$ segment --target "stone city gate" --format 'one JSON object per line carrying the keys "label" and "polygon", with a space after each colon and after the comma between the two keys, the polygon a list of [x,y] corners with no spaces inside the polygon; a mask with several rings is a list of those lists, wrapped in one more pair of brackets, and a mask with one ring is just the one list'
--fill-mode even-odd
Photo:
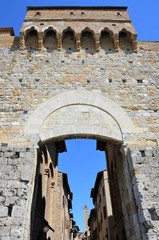
{"label": "stone city gate", "polygon": [[[158,60],[159,42],[136,42],[136,33],[129,18],[125,7],[101,7],[97,8],[85,7],[29,7],[19,37],[15,37],[13,29],[9,28],[0,29],[0,60],[2,68],[0,69],[1,123],[0,135],[1,145],[0,153],[1,161],[1,198],[0,218],[1,228],[0,235],[2,240],[33,239],[41,225],[37,224],[36,210],[40,210],[47,223],[58,231],[58,205],[52,204],[57,202],[56,188],[58,181],[58,153],[66,150],[64,140],[72,138],[92,138],[97,140],[98,149],[106,151],[107,155],[110,178],[114,179],[115,184],[111,196],[116,192],[119,200],[114,199],[117,210],[120,215],[119,228],[125,229],[127,239],[159,239],[158,229],[159,217],[159,210],[158,201],[159,191],[158,187],[159,179],[158,157],[159,153],[158,143],[159,131],[158,78],[159,64]],[[40,199],[42,190],[46,195],[46,199]],[[48,237],[54,237],[53,230]],[[52,218],[51,210],[54,214]],[[61,239],[60,234],[57,239]],[[39,185],[43,182],[43,186]]]}

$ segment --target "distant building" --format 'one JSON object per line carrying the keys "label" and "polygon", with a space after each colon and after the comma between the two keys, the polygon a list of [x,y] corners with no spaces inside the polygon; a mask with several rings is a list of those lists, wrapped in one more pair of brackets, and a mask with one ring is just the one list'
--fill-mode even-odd
{"label": "distant building", "polygon": [[97,237],[97,218],[96,214],[97,216],[96,210],[94,207],[92,210],[91,208],[90,215],[90,216],[88,220],[88,224],[90,231],[90,236],[91,240],[95,240],[99,239]]}
{"label": "distant building", "polygon": [[70,239],[73,240],[73,239],[76,240],[80,239],[79,230],[80,230],[78,226],[77,226],[75,221],[73,220],[71,220],[71,228],[70,235]]}
{"label": "distant building", "polygon": [[88,223],[89,214],[87,205],[85,205],[83,209],[84,217],[84,233],[88,231],[89,230]]}
{"label": "distant building", "polygon": [[102,240],[106,239],[106,240],[110,239],[113,240],[112,226],[113,222],[112,209],[109,190],[108,179],[107,171],[102,171],[97,174],[97,175],[94,187],[91,191],[91,197],[92,197],[95,208],[91,210],[90,217],[88,222],[90,227],[90,234],[91,239],[96,240]]}

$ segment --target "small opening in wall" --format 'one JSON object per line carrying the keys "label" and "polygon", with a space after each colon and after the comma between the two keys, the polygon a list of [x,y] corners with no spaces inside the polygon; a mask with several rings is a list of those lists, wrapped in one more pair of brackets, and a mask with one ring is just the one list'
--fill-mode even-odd
{"label": "small opening in wall", "polygon": [[126,79],[122,79],[122,82],[125,83],[126,83]]}
{"label": "small opening in wall", "polygon": [[142,157],[143,157],[147,156],[145,155],[145,151],[143,150],[140,151]]}
{"label": "small opening in wall", "polygon": [[44,23],[40,23],[40,25],[44,25]]}
{"label": "small opening in wall", "polygon": [[8,143],[1,143],[2,148],[3,147],[7,147],[8,145]]}
{"label": "small opening in wall", "polygon": [[116,15],[118,16],[122,16],[122,13],[121,12],[117,12]]}
{"label": "small opening in wall", "polygon": [[35,79],[36,82],[39,82],[41,80],[39,79]]}
{"label": "small opening in wall", "polygon": [[11,205],[11,203],[8,207],[8,216],[10,216],[11,218],[12,212],[13,205]]}
{"label": "small opening in wall", "polygon": [[20,153],[18,152],[16,152],[9,158],[14,159],[20,158]]}
{"label": "small opening in wall", "polygon": [[83,12],[81,12],[81,15],[85,15],[85,13]]}
{"label": "small opening in wall", "polygon": [[22,79],[19,79],[20,84],[22,81]]}
{"label": "small opening in wall", "polygon": [[112,51],[111,47],[110,49],[109,47],[109,51]]}
{"label": "small opening in wall", "polygon": [[151,216],[151,219],[154,221],[159,221],[159,217],[155,209],[153,208],[149,209],[148,210]]}
{"label": "small opening in wall", "polygon": [[28,113],[28,110],[24,110],[23,113],[26,114]]}
{"label": "small opening in wall", "polygon": [[36,12],[35,16],[41,16],[41,12],[37,11],[39,12]]}
{"label": "small opening in wall", "polygon": [[87,83],[90,83],[90,80],[87,80]]}
{"label": "small opening in wall", "polygon": [[69,50],[72,50],[70,47]]}
{"label": "small opening in wall", "polygon": [[112,24],[112,26],[116,26],[116,24]]}
{"label": "small opening in wall", "polygon": [[158,112],[158,110],[154,110],[154,112]]}
{"label": "small opening in wall", "polygon": [[70,12],[70,15],[74,15],[74,13],[72,12]]}
{"label": "small opening in wall", "polygon": [[129,47],[128,49],[127,47],[127,51],[130,51]]}
{"label": "small opening in wall", "polygon": [[143,83],[143,80],[142,79],[138,79],[137,82],[138,83]]}
{"label": "small opening in wall", "polygon": [[85,48],[87,50],[90,48]]}
{"label": "small opening in wall", "polygon": [[112,79],[109,79],[109,83],[112,83]]}

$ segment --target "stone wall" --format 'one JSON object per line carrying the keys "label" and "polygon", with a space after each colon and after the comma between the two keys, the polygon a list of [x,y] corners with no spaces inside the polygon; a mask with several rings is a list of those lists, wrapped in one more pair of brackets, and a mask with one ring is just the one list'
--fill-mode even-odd
{"label": "stone wall", "polygon": [[159,187],[158,189],[159,181],[159,147],[131,147],[128,151],[128,162],[130,173],[132,180],[132,184],[138,213],[138,217],[140,224],[140,228],[143,239],[159,239],[159,228],[158,230],[159,222],[159,200],[158,202],[159,196]]}
{"label": "stone wall", "polygon": [[10,51],[9,49],[0,49],[0,59],[2,67],[0,71],[0,77],[1,87],[0,91],[1,99],[1,125],[0,136],[1,142],[14,142],[16,137],[17,143],[22,140],[19,132],[22,133],[26,123],[33,112],[38,106],[46,100],[57,94],[73,90],[81,90],[96,91],[103,94],[111,100],[115,102],[124,109],[132,120],[139,134],[139,138],[143,141],[139,144],[156,145],[159,134],[158,126],[159,122],[158,87],[158,70],[159,66],[158,59],[158,52],[139,51],[138,53],[127,53],[123,52],[106,54],[102,51],[93,55],[82,52],[73,52],[69,54],[64,52],[56,52],[51,53],[45,52]]}
{"label": "stone wall", "polygon": [[36,149],[25,148],[21,147],[15,147],[5,144],[0,145],[0,158],[1,162],[0,169],[0,215],[0,236],[1,240],[14,240],[21,239],[25,240],[30,238],[30,225],[32,198],[33,194],[35,174],[36,164]]}
{"label": "stone wall", "polygon": [[[159,172],[158,168],[159,122],[159,99],[158,95],[159,83],[159,42],[138,42],[138,52],[135,47],[135,52],[122,43],[122,47],[118,50],[118,39],[113,37],[110,43],[115,47],[104,49],[99,47],[99,37],[95,36],[96,51],[92,51],[92,47],[87,49],[88,39],[84,40],[82,49],[68,49],[68,42],[60,43],[60,47],[56,48],[51,51],[42,48],[42,39],[41,32],[38,32],[38,48],[42,51],[25,50],[27,49],[19,50],[22,44],[27,31],[26,27],[30,19],[28,18],[23,26],[20,38],[13,37],[12,30],[1,32],[0,41],[0,111],[0,138],[1,148],[0,152],[1,164],[1,202],[0,215],[1,231],[0,235],[2,240],[29,239],[30,228],[31,205],[34,185],[37,157],[36,150],[37,144],[41,139],[35,134],[28,136],[25,131],[28,121],[32,120],[32,117],[36,109],[44,103],[48,103],[49,109],[49,99],[58,95],[70,91],[78,92],[83,91],[94,93],[94,97],[93,101],[98,99],[99,94],[113,102],[122,108],[134,125],[136,132],[136,137],[132,141],[128,141],[123,138],[123,142],[126,146],[128,152],[124,149],[126,161],[123,165],[121,172],[125,171],[126,186],[129,190],[127,195],[134,197],[135,206],[137,210],[134,220],[131,214],[132,222],[141,233],[142,239],[159,239],[158,235],[159,207],[158,202],[159,190],[158,186]],[[109,26],[114,34],[120,32],[112,24],[108,18]],[[121,29],[131,21],[123,14],[126,22],[121,23]],[[63,31],[69,27],[68,23],[61,29],[61,21],[56,27]],[[98,30],[100,25],[91,23],[89,27],[94,26],[94,33]],[[133,236],[133,229],[128,229],[129,236]],[[123,209],[130,203],[123,201]],[[136,33],[131,24],[131,31],[136,37]],[[108,108],[109,102],[106,101],[103,108]],[[79,28],[83,31],[83,22],[79,24]],[[65,121],[65,117],[61,118],[61,127]],[[32,8],[34,17],[38,10]],[[39,21],[38,26],[41,31],[43,27]],[[105,29],[105,24],[101,23],[102,29]],[[136,41],[133,37],[133,42],[136,48]],[[120,13],[113,21],[119,18]],[[90,109],[91,102],[86,110]],[[74,15],[68,14],[74,19]],[[123,114],[120,118],[126,118]],[[74,118],[69,111],[70,117]],[[78,42],[78,35],[75,40]],[[84,98],[83,103],[86,99],[84,93]],[[130,189],[127,187],[130,182]],[[32,29],[32,24],[28,26]],[[83,119],[85,122],[85,115]]]}

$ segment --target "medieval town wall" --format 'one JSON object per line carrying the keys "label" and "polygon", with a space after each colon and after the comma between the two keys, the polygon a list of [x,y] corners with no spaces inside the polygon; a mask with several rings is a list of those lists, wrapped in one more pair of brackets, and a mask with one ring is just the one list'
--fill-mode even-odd
{"label": "medieval town wall", "polygon": [[[136,206],[134,215],[137,227],[139,229],[138,238],[135,238],[131,230],[127,234],[130,240],[148,239],[159,239],[159,230],[158,226],[159,218],[159,203],[158,199],[159,191],[158,186],[159,166],[159,140],[159,99],[158,95],[159,83],[159,42],[138,42],[138,50],[129,49],[122,44],[118,52],[109,46],[105,49],[102,48],[97,51],[92,46],[86,50],[87,41],[79,51],[71,49],[67,46],[68,42],[61,45],[61,50],[55,49],[51,50],[47,49],[36,50],[30,49],[19,49],[22,47],[19,38],[14,38],[10,32],[6,37],[4,33],[0,38],[0,62],[1,66],[0,71],[0,105],[1,111],[0,115],[1,169],[1,208],[0,212],[1,226],[1,230],[0,235],[2,240],[15,240],[19,239],[24,240],[29,239],[30,217],[37,158],[36,154],[37,150],[37,136],[32,136],[33,140],[26,137],[25,130],[27,123],[36,109],[43,103],[53,97],[59,94],[74,91],[87,91],[104,96],[119,105],[127,114],[133,123],[136,130],[136,138],[132,140],[127,139],[123,142],[124,146],[123,153],[126,159],[124,171],[131,187],[130,193],[123,193],[123,196],[129,195],[129,197],[134,196]],[[134,206],[124,200],[122,204],[127,205],[127,220],[129,212],[134,211]],[[61,119],[61,126],[65,119]]]}

